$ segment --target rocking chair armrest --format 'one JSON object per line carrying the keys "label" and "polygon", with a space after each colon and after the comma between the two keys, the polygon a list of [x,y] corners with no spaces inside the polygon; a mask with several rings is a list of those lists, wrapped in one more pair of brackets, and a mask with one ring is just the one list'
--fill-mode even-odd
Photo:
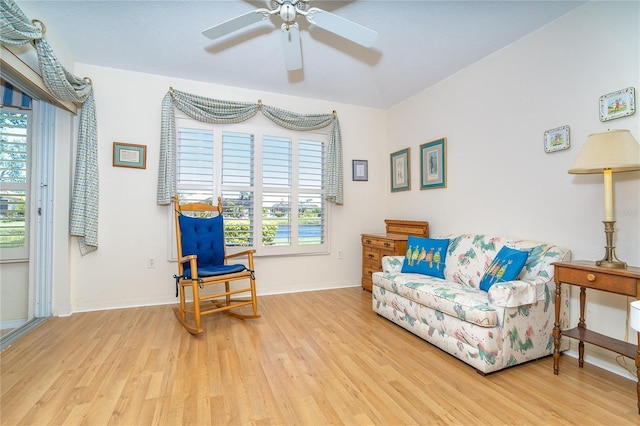
{"label": "rocking chair armrest", "polygon": [[257,251],[254,249],[248,249],[250,250],[245,250],[240,252],[228,254],[226,254],[225,258],[229,259],[232,258],[244,256],[251,256]]}
{"label": "rocking chair armrest", "polygon": [[181,264],[191,261],[193,259],[197,259],[197,255],[186,255],[188,256],[184,256],[177,261]]}

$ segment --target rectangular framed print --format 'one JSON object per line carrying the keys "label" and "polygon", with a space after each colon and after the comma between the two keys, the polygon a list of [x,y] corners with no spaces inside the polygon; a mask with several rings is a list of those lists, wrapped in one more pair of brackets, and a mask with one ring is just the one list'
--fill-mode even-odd
{"label": "rectangular framed print", "polygon": [[390,155],[391,165],[391,192],[394,192],[410,190],[410,147],[402,150],[395,152]]}
{"label": "rectangular framed print", "polygon": [[368,181],[368,160],[352,160],[352,181]]}
{"label": "rectangular framed print", "polygon": [[635,89],[632,87],[631,87],[601,96],[599,99],[600,121],[604,122],[618,118],[635,114]]}
{"label": "rectangular framed print", "polygon": [[568,125],[548,130],[544,132],[544,150],[548,153],[561,150],[567,150],[570,146],[570,129]]}
{"label": "rectangular framed print", "polygon": [[113,142],[113,166],[118,167],[140,168],[145,170],[146,166],[146,145],[137,145],[118,142]]}
{"label": "rectangular framed print", "polygon": [[426,143],[420,146],[420,190],[425,189],[446,188],[446,137],[438,140]]}

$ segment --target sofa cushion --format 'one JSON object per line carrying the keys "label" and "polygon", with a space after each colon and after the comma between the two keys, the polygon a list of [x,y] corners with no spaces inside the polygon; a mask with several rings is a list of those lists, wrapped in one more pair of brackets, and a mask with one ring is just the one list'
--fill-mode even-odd
{"label": "sofa cushion", "polygon": [[467,234],[445,236],[450,240],[445,268],[445,278],[450,281],[454,281],[472,287],[477,288],[486,268],[494,257],[498,250],[503,245],[501,237],[490,237],[485,235]]}
{"label": "sofa cushion", "polygon": [[481,281],[479,286],[481,290],[488,291],[495,282],[502,282],[511,281],[517,278],[526,262],[529,255],[529,251],[518,250],[503,246],[494,258],[487,268]]}
{"label": "sofa cushion", "polygon": [[373,284],[384,288],[415,302],[456,318],[484,327],[495,327],[498,321],[498,317],[494,306],[490,303],[487,292],[457,283],[448,281],[435,277],[412,273],[386,273],[375,272],[373,276]]}
{"label": "sofa cushion", "polygon": [[449,239],[437,239],[409,236],[407,243],[407,250],[401,272],[406,273],[418,273],[437,277],[444,278],[444,272],[447,250],[449,243]]}

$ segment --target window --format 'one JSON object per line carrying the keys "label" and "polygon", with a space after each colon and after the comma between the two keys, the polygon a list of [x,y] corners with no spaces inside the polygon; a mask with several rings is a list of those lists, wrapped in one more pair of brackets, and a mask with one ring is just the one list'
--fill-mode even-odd
{"label": "window", "polygon": [[29,172],[28,125],[30,112],[16,109],[3,107],[0,111],[0,252],[2,260],[22,260],[28,258],[28,204]]}
{"label": "window", "polygon": [[214,125],[200,122],[184,117],[177,117],[177,187],[181,200],[211,202],[221,195],[224,206],[226,245],[255,248],[258,255],[322,253],[328,252],[327,231],[327,205],[324,199],[324,182],[325,152],[328,136],[322,133],[296,132],[273,126],[258,127],[244,124],[224,125]]}

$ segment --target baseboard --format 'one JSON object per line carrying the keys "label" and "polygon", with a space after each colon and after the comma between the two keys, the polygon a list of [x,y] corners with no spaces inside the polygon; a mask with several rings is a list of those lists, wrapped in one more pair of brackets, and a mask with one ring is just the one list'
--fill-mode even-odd
{"label": "baseboard", "polygon": [[[638,378],[635,369],[635,361],[629,358],[614,353],[610,351],[605,351],[597,347],[591,345],[585,344],[586,345],[584,362],[605,370],[628,379],[637,382]],[[576,359],[577,364],[578,354],[577,350],[568,350],[562,353]],[[627,369],[619,363],[625,363],[631,369]]]}
{"label": "baseboard", "polygon": [[14,329],[19,327],[28,322],[26,318],[23,319],[19,319],[5,320],[0,321],[0,329],[4,330],[5,329]]}
{"label": "baseboard", "polygon": [[10,346],[13,342],[17,340],[24,335],[35,328],[48,319],[49,318],[33,318],[32,320],[24,322],[20,327],[8,334],[0,338],[0,350],[3,350]]}

